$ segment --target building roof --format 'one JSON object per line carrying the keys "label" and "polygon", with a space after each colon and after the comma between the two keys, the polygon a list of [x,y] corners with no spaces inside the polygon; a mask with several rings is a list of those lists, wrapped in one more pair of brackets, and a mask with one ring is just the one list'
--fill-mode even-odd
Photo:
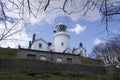
{"label": "building roof", "polygon": [[31,43],[29,47],[30,49],[31,47],[32,46],[34,42],[40,41],[40,40],[46,43],[47,44],[49,43],[44,40],[45,39],[39,38],[41,39],[37,39],[33,41],[31,41]]}
{"label": "building roof", "polygon": [[33,43],[41,40],[42,41],[46,43],[47,45],[48,41],[47,43],[44,39],[40,38],[41,39],[36,39]]}
{"label": "building roof", "polygon": [[88,51],[83,47],[79,47],[77,48],[73,48],[73,51],[80,49],[85,49],[83,50]]}
{"label": "building roof", "polygon": [[79,56],[79,54],[71,54],[60,52],[52,52],[48,51],[36,50],[30,49],[20,48],[19,50],[31,51],[38,52],[50,53],[57,54],[66,55]]}

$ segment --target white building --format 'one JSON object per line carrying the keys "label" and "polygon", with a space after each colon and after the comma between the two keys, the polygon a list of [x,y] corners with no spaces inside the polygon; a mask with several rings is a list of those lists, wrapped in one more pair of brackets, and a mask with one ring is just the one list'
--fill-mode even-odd
{"label": "white building", "polygon": [[52,46],[52,43],[50,43],[42,39],[39,39],[35,40],[35,33],[33,36],[33,40],[29,42],[29,49],[38,50],[45,51],[56,52],[60,52],[62,55],[62,53],[73,54],[77,54],[78,56],[78,54],[82,56],[86,57],[86,49],[84,48],[82,43],[81,42],[78,48],[70,49],[69,45],[69,41],[70,37],[68,33],[67,32],[67,28],[64,24],[60,24],[56,26],[54,32],[54,37],[53,35],[54,40],[54,44]]}

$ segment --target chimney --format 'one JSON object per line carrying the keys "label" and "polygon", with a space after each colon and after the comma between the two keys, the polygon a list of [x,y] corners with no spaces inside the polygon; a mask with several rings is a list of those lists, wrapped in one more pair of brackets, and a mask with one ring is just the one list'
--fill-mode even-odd
{"label": "chimney", "polygon": [[35,39],[36,34],[33,34],[32,43],[36,40]]}
{"label": "chimney", "polygon": [[79,47],[83,47],[82,41],[81,43],[80,41]]}
{"label": "chimney", "polygon": [[48,46],[51,46],[53,44],[49,42],[48,41]]}
{"label": "chimney", "polygon": [[18,49],[22,48],[20,47],[22,46],[18,45]]}
{"label": "chimney", "polygon": [[28,46],[29,50],[31,48],[31,44],[32,44],[30,40],[29,42],[29,48]]}

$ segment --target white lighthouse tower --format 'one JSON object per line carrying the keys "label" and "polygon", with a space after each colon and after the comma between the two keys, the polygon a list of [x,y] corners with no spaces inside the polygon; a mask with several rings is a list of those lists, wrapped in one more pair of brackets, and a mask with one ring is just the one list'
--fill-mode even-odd
{"label": "white lighthouse tower", "polygon": [[60,24],[56,26],[54,32],[54,46],[55,52],[63,52],[67,49],[69,48],[69,41],[70,37],[67,33],[67,28],[64,24]]}

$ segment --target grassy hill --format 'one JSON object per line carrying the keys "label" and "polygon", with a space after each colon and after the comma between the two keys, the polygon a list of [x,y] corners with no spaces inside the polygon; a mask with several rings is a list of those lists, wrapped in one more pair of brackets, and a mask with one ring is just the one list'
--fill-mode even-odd
{"label": "grassy hill", "polygon": [[81,55],[80,60],[81,58],[81,64],[85,64],[94,65],[99,65],[97,66],[101,65],[105,65],[104,64],[102,60],[97,60],[89,58],[83,57]]}
{"label": "grassy hill", "polygon": [[42,72],[38,71],[40,72],[36,71],[0,71],[0,80],[120,80],[120,76],[105,75],[98,75],[84,74],[67,73],[57,72]]}
{"label": "grassy hill", "polygon": [[0,58],[16,58],[16,55],[18,50],[17,49],[5,48],[0,48]]}
{"label": "grassy hill", "polygon": [[[49,72],[43,71],[45,72],[41,71],[2,71],[1,69],[0,74],[0,80],[120,80],[120,76],[114,75],[96,75],[92,74],[76,73],[71,73],[55,72]],[[17,58],[16,53],[17,55],[18,50],[16,49],[4,48],[0,48],[0,58]],[[84,64],[99,65],[99,63],[98,62],[88,58],[81,57],[81,63]]]}

